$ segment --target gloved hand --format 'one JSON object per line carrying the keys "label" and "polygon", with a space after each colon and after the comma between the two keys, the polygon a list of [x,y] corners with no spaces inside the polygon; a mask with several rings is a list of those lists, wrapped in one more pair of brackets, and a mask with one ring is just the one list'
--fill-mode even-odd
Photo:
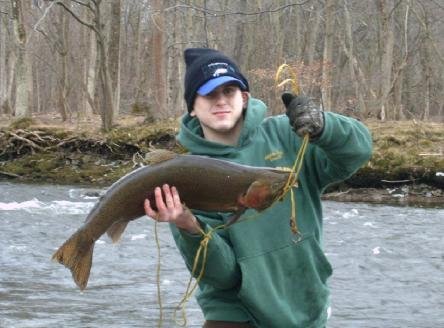
{"label": "gloved hand", "polygon": [[324,126],[324,116],[322,110],[319,109],[310,98],[303,96],[297,96],[291,93],[286,92],[282,94],[282,100],[286,108],[286,114],[294,131],[302,138],[307,132],[312,140],[317,137],[322,133]]}

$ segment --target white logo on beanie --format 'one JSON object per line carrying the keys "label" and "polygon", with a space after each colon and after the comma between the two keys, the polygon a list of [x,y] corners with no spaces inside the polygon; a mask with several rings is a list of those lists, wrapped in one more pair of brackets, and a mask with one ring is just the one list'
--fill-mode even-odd
{"label": "white logo on beanie", "polygon": [[225,68],[218,68],[218,70],[217,68],[213,74],[213,77],[217,77],[222,74],[225,74],[229,71]]}
{"label": "white logo on beanie", "polygon": [[222,62],[214,62],[216,63],[211,63],[207,65],[208,73],[210,73],[212,77],[218,77],[221,75],[227,74],[228,72],[229,67],[230,67],[228,63]]}

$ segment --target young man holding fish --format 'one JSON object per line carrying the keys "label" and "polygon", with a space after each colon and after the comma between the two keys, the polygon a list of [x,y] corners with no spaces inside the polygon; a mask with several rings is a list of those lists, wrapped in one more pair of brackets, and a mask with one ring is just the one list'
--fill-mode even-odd
{"label": "young man holding fish", "polygon": [[[182,119],[178,140],[191,154],[208,156],[247,165],[263,167],[292,167],[306,132],[310,137],[298,181],[298,187],[294,188],[298,234],[290,229],[292,202],[290,192],[282,201],[259,213],[252,210],[246,211],[239,221],[225,229],[215,230],[208,244],[208,255],[197,298],[205,317],[204,327],[262,327],[266,328],[301,327],[326,327],[329,291],[326,281],[332,273],[332,269],[322,250],[322,210],[320,196],[328,185],[348,178],[371,157],[371,137],[366,127],[356,120],[331,112],[322,112],[306,97],[285,93],[282,97],[286,110],[286,115],[266,117],[267,108],[263,102],[250,96],[248,82],[232,59],[213,49],[192,48],[185,50],[185,96],[188,112]],[[188,267],[192,268],[197,250],[203,237],[200,231],[209,232],[213,228],[229,221],[232,214],[189,211],[181,202],[180,191],[173,186],[163,185],[155,189],[155,205],[145,200],[145,213],[158,221],[169,222],[177,245]]]}

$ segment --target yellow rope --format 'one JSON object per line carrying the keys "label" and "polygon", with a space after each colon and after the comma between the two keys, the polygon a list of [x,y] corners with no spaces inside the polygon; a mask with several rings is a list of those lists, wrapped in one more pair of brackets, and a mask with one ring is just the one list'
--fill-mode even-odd
{"label": "yellow rope", "polygon": [[155,239],[157,251],[157,260],[156,271],[157,293],[157,298],[159,306],[159,311],[158,328],[162,327],[163,321],[163,308],[161,295],[160,282],[161,261],[161,257],[160,244],[158,234],[158,221],[155,221],[154,227]]}
{"label": "yellow rope", "polygon": [[[300,94],[300,88],[298,82],[298,78],[296,70],[292,67],[287,64],[284,64],[280,65],[277,71],[275,76],[275,80],[276,88],[280,87],[286,84],[290,83],[292,91],[297,95]],[[280,76],[281,76],[286,69],[288,70],[291,78],[288,78],[279,83]]]}
{"label": "yellow rope", "polygon": [[296,198],[295,194],[293,190],[293,186],[297,185],[299,174],[302,168],[303,164],[303,159],[307,148],[309,143],[309,134],[305,134],[301,146],[299,149],[297,156],[286,184],[283,189],[283,191],[280,197],[278,197],[278,200],[282,200],[290,190],[291,208],[290,227],[292,232],[295,234],[300,234],[297,226],[296,209]]}
{"label": "yellow rope", "polygon": [[[186,288],[184,295],[174,311],[174,321],[180,326],[184,327],[187,323],[185,308],[186,304],[192,296],[199,283],[204,275],[206,262],[207,261],[208,245],[214,231],[225,227],[225,224],[211,229],[206,233],[203,229],[199,228],[200,233],[203,235],[203,239],[201,241],[198,249],[194,258],[194,260],[191,275]],[[200,271],[193,286],[192,283],[193,278],[196,274],[197,269],[199,261],[201,258],[201,254],[203,254]],[[176,318],[176,313],[180,308],[182,315],[182,322],[178,322]]]}
{"label": "yellow rope", "polygon": [[[303,158],[309,143],[309,137],[308,133],[304,135],[302,143],[291,171],[292,174],[290,175],[286,185],[283,190],[282,195],[278,199],[282,199],[290,190],[291,196],[291,212],[290,223],[291,231],[295,234],[300,234],[297,226],[296,211],[296,197],[293,191],[292,187],[297,184],[299,174],[303,164]],[[296,69],[295,69],[287,64],[282,64],[278,69],[275,76],[275,80],[276,88],[280,87],[288,83],[291,83],[292,90],[296,95],[300,94],[300,87],[299,87]],[[289,71],[290,77],[279,83],[280,77],[283,73],[285,69]]]}

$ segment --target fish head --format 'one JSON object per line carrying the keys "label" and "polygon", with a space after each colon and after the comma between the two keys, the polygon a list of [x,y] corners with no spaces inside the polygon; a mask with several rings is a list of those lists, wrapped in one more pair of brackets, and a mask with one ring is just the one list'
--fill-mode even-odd
{"label": "fish head", "polygon": [[256,180],[251,184],[245,193],[238,198],[238,203],[243,207],[252,208],[258,211],[262,211],[269,207],[286,193],[286,189],[290,181],[290,186],[292,186],[290,179],[292,177],[290,172],[286,172],[285,174],[273,175]]}

